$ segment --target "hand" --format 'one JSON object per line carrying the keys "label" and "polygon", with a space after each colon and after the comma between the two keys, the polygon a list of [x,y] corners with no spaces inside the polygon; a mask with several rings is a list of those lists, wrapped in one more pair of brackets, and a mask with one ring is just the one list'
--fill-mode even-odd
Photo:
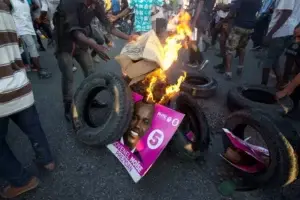
{"label": "hand", "polygon": [[277,100],[278,99],[279,99],[283,98],[292,94],[294,90],[294,88],[290,83],[286,88],[276,93]]}
{"label": "hand", "polygon": [[108,17],[109,21],[113,23],[114,22],[118,20],[118,17],[110,14],[108,14]]}
{"label": "hand", "polygon": [[101,58],[105,61],[111,60],[110,59],[110,58],[107,54],[108,50],[107,48],[101,45],[97,45],[99,44],[95,45],[94,49]]}
{"label": "hand", "polygon": [[139,37],[139,35],[133,34],[131,35],[130,35],[128,40],[129,42],[136,41],[137,41],[137,40]]}

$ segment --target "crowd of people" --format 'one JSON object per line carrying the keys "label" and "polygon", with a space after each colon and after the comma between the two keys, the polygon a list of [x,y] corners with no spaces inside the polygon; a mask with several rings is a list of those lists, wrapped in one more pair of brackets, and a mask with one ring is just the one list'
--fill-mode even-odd
{"label": "crowd of people", "polygon": [[[48,38],[48,47],[55,46],[55,55],[62,77],[62,94],[66,119],[71,120],[71,106],[73,94],[73,74],[76,69],[73,64],[73,60],[76,60],[83,71],[85,78],[94,72],[94,57],[99,57],[106,61],[110,59],[107,53],[109,47],[113,47],[112,35],[128,41],[136,40],[138,36],[151,30],[159,30],[161,24],[157,24],[153,17],[161,14],[166,10],[184,8],[192,15],[191,26],[192,30],[197,32],[196,42],[198,43],[201,37],[208,34],[211,38],[211,49],[219,42],[221,52],[217,55],[223,58],[222,63],[214,67],[228,80],[232,79],[231,63],[234,57],[239,57],[237,72],[239,75],[243,72],[246,50],[249,40],[253,40],[253,46],[251,50],[266,52],[262,63],[262,77],[261,84],[267,85],[271,69],[274,73],[277,81],[276,87],[280,90],[277,94],[278,98],[291,96],[295,104],[295,108],[299,105],[300,93],[299,55],[300,51],[300,1],[296,0],[195,0],[186,1],[173,0],[167,1],[159,0],[0,0],[0,39],[1,43],[0,52],[0,162],[0,177],[8,181],[9,185],[0,192],[0,196],[4,198],[12,198],[37,187],[39,183],[38,178],[26,171],[11,151],[5,139],[8,132],[8,124],[11,119],[28,136],[36,156],[36,163],[44,169],[52,172],[56,167],[34,103],[34,98],[30,82],[26,74],[28,70],[36,72],[41,79],[51,78],[52,74],[39,61],[39,51],[46,51],[41,37]],[[117,22],[132,12],[134,13],[133,26],[133,34],[129,35],[120,31],[116,27]],[[204,61],[204,56],[200,47],[194,48],[189,47],[189,67],[199,67]],[[286,58],[283,75],[281,75],[279,59],[283,53]],[[101,106],[101,102],[94,101],[93,106]],[[100,24],[105,30],[100,30]]]}

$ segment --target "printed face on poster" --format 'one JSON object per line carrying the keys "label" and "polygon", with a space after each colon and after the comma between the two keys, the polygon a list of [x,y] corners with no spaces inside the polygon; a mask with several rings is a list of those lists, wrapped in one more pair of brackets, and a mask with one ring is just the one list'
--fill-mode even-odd
{"label": "printed face on poster", "polygon": [[176,131],[183,119],[184,115],[164,106],[156,104],[149,104],[142,101],[143,97],[135,93],[134,92],[133,97],[135,103],[134,108],[134,114],[128,129],[120,140],[120,141],[114,143],[107,146],[110,151],[116,156],[126,169],[135,182],[138,182],[147,172],[154,163],[166,146]]}

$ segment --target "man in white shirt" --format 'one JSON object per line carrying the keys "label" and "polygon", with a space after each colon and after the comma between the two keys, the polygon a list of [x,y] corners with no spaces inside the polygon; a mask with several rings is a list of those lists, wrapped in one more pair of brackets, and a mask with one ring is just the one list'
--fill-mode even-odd
{"label": "man in white shirt", "polygon": [[300,0],[276,0],[274,7],[274,11],[272,17],[269,27],[268,33],[265,39],[265,43],[269,45],[267,55],[263,62],[262,67],[263,65],[263,71],[262,80],[261,84],[267,85],[270,71],[271,67],[276,75],[277,82],[277,86],[279,86],[281,82],[281,78],[279,66],[279,59],[282,54],[291,41],[293,34],[294,29],[300,21]]}
{"label": "man in white shirt", "polygon": [[32,20],[30,7],[27,1],[23,0],[10,0],[12,7],[12,15],[16,25],[18,35],[21,39],[30,55],[30,57],[32,60],[33,65],[32,70],[37,71],[40,78],[42,79],[49,78],[51,77],[51,73],[47,72],[46,69],[42,69],[40,65],[39,59],[39,55],[35,41],[36,33],[34,29]]}

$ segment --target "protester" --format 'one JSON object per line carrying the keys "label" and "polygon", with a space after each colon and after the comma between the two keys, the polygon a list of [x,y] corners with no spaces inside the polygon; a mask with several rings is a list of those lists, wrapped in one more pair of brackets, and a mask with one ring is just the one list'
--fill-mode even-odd
{"label": "protester", "polygon": [[191,27],[193,31],[196,36],[194,43],[196,44],[196,48],[189,47],[189,62],[188,66],[195,68],[202,64],[204,60],[204,57],[198,46],[199,40],[201,35],[204,31],[204,27],[201,20],[199,19],[204,15],[201,15],[203,7],[205,0],[201,0],[197,1],[195,0],[193,0],[189,2],[189,10],[192,16]]}
{"label": "protester", "polygon": [[225,77],[228,81],[232,79],[231,65],[234,52],[237,51],[239,58],[239,63],[237,73],[241,74],[244,66],[245,50],[249,40],[251,34],[255,25],[256,19],[256,14],[260,9],[262,4],[261,0],[235,0],[228,6],[224,6],[223,10],[230,10],[230,12],[224,20],[227,20],[234,17],[233,26],[226,43],[226,54],[223,60],[223,65],[219,65],[220,71],[223,73],[225,69]]}
{"label": "protester", "polygon": [[294,29],[299,22],[300,16],[300,1],[296,0],[288,0],[290,1],[282,0],[276,0],[274,7],[274,11],[272,17],[269,27],[268,33],[265,39],[265,44],[268,45],[267,54],[263,61],[262,66],[263,70],[262,75],[262,79],[261,84],[267,85],[271,68],[272,68],[275,74],[277,82],[277,87],[280,87],[281,81],[281,76],[279,64],[279,59],[283,52],[286,47],[288,47],[291,42],[292,37]]}
{"label": "protester", "polygon": [[38,114],[34,103],[34,99],[30,83],[26,75],[26,71],[22,62],[18,42],[14,20],[11,14],[11,5],[8,0],[4,0],[0,2],[0,20],[1,38],[2,44],[0,58],[0,115],[0,178],[8,181],[9,185],[0,191],[0,198],[13,198],[38,186],[39,182],[38,178],[32,175],[23,168],[21,164],[16,158],[10,149],[6,141],[6,136],[8,132],[8,126],[10,120],[14,121],[27,136],[31,143],[36,156],[36,162],[47,170],[52,171],[55,167],[46,137],[41,126]]}
{"label": "protester", "polygon": [[13,9],[12,10],[12,15],[17,28],[17,33],[23,42],[26,48],[30,55],[33,64],[32,69],[33,71],[37,71],[40,79],[45,79],[49,78],[53,75],[44,68],[41,68],[39,57],[39,54],[36,46],[35,39],[36,33],[33,26],[33,22],[32,21],[30,8],[28,2],[24,0],[10,0]]}
{"label": "protester", "polygon": [[285,51],[286,60],[285,63],[284,72],[280,86],[280,88],[282,88],[286,87],[292,74],[293,69],[299,73],[300,71],[300,24],[298,24],[295,29],[294,32],[294,40]]}
{"label": "protester", "polygon": [[152,28],[152,22],[151,17],[152,9],[154,6],[158,6],[162,7],[164,4],[164,0],[156,0],[146,1],[134,0],[130,0],[129,3],[129,7],[120,13],[116,15],[114,15],[109,19],[113,22],[117,21],[125,16],[133,10],[135,14],[134,25],[134,29],[135,33],[140,34],[142,34],[151,30]]}
{"label": "protester", "polygon": [[212,39],[211,40],[211,46],[215,46],[218,36],[219,34],[220,36],[220,41],[219,39],[220,49],[220,54],[223,58],[225,54],[225,49],[226,41],[228,37],[230,28],[230,21],[226,20],[224,20],[227,16],[229,13],[222,10],[218,9],[218,7],[230,4],[231,2],[231,0],[218,0],[217,2],[216,0],[216,5],[214,8],[214,10],[216,10],[215,16],[214,16],[211,34]]}
{"label": "protester", "polygon": [[[50,20],[48,19],[47,10],[47,4],[46,0],[32,0],[33,6],[32,5],[33,15],[33,19],[36,29],[37,30],[38,30],[42,29],[45,33],[48,40],[48,45],[50,45],[53,41],[52,32],[50,24]],[[37,34],[37,37],[39,37],[39,34]]]}
{"label": "protester", "polygon": [[258,50],[262,49],[263,43],[263,39],[266,35],[268,31],[268,27],[270,22],[273,11],[274,4],[275,0],[264,0],[263,3],[263,5],[257,17],[256,26],[255,24],[254,32],[251,38],[253,42],[253,45],[252,50]]}
{"label": "protester", "polygon": [[106,27],[106,30],[116,36],[129,41],[136,38],[136,35],[129,36],[119,31],[112,26],[105,13],[104,4],[102,0],[61,0],[53,19],[54,22],[57,45],[56,55],[58,62],[58,64],[62,74],[62,89],[65,112],[65,116],[67,120],[71,120],[71,106],[73,94],[73,82],[72,59],[75,58],[81,67],[86,77],[95,71],[94,68],[93,61],[88,51],[89,46],[93,50],[94,50],[106,60],[110,58],[106,55],[107,49],[103,46],[98,44],[92,39],[88,37],[87,28],[90,25],[93,18],[97,17],[102,24]]}

